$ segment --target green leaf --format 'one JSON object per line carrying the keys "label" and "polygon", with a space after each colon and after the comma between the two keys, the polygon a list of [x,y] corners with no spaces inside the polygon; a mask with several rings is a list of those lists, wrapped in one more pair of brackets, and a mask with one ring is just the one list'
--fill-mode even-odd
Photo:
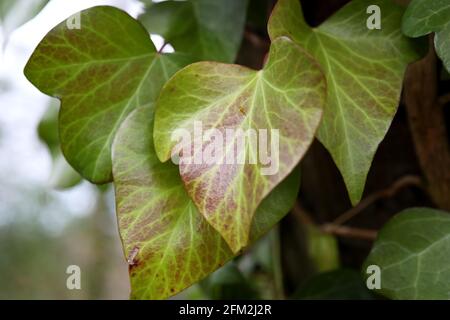
{"label": "green leaf", "polygon": [[[113,167],[119,228],[126,256],[129,262],[132,292],[131,297],[137,299],[163,299],[175,294],[196,282],[226,263],[233,255],[224,240],[204,219],[184,189],[177,166],[169,162],[161,164],[154,151],[152,135],[152,108],[139,108],[131,114],[123,124],[116,138],[113,149]],[[254,241],[266,232],[288,212],[294,203],[299,187],[299,173],[297,169],[265,199],[258,209],[252,226],[250,238]]]}
{"label": "green leaf", "polygon": [[49,32],[35,50],[25,68],[25,75],[38,89],[47,94],[61,99],[61,109],[59,119],[59,132],[62,150],[69,163],[84,177],[94,183],[105,183],[111,181],[111,145],[117,130],[128,114],[138,106],[146,106],[153,103],[166,80],[181,67],[189,63],[191,59],[183,55],[177,54],[162,55],[156,52],[147,32],[138,22],[124,12],[113,7],[99,6],[81,12],[81,29],[68,29],[65,20]]}
{"label": "green leaf", "polygon": [[53,159],[52,172],[49,181],[49,185],[53,188],[61,190],[71,188],[79,184],[82,180],[81,176],[68,164],[61,152],[58,152]]}
{"label": "green leaf", "polygon": [[307,236],[308,254],[314,267],[316,272],[323,272],[333,270],[338,268],[340,264],[339,250],[337,240],[334,236],[323,232],[317,227],[311,224],[312,225],[306,225]]}
{"label": "green leaf", "polygon": [[[203,148],[215,148],[211,140],[198,141],[195,127],[196,123],[201,122],[203,130],[217,129],[223,138],[224,153],[216,150],[216,159],[207,163],[192,160],[188,152],[180,154],[180,172],[187,191],[209,223],[222,235],[235,253],[247,245],[249,232],[255,210],[268,193],[291,172],[303,156],[313,140],[321,118],[325,101],[325,83],[323,75],[319,68],[303,50],[287,38],[280,38],[272,42],[268,63],[262,71],[256,71],[240,66],[209,62],[202,62],[190,65],[173,76],[164,87],[158,100],[156,108],[154,137],[156,150],[160,160],[165,161],[178,152],[177,147],[178,142],[172,139],[172,134],[179,129],[187,130],[193,139],[182,146],[189,151],[194,150],[194,158],[203,153]],[[267,139],[269,145],[276,141],[272,129],[279,131],[279,148],[273,148],[270,164],[274,172],[266,172],[268,165],[262,165],[257,154],[257,145],[246,138],[242,148],[236,151],[240,139],[238,134],[226,139],[226,129],[259,132],[264,129],[270,135]],[[237,154],[229,162],[225,157],[235,153],[245,157],[245,163],[237,161]]]}
{"label": "green leaf", "polygon": [[427,208],[412,208],[395,215],[381,230],[370,254],[364,264],[363,273],[369,265],[378,265],[381,270],[381,289],[377,291],[387,297],[393,299],[450,299],[450,213]]}
{"label": "green leaf", "polygon": [[80,175],[70,166],[64,158],[61,151],[58,134],[58,117],[59,107],[53,100],[49,105],[40,122],[37,129],[39,138],[46,144],[52,157],[52,170],[49,182],[50,186],[57,189],[63,189],[70,188],[78,184],[82,180]]}
{"label": "green leaf", "polygon": [[403,17],[402,26],[403,33],[408,36],[414,38],[423,36],[433,32],[435,33],[434,41],[436,50],[437,53],[444,63],[447,70],[450,71],[450,2],[447,0],[413,0],[409,5]]}
{"label": "green leaf", "polygon": [[363,300],[374,299],[374,297],[364,284],[363,279],[359,273],[353,270],[347,269],[340,269],[323,273],[322,273],[310,279],[294,294],[293,298],[297,299],[322,300]]}
{"label": "green leaf", "polygon": [[58,127],[58,117],[59,107],[57,103],[53,101],[51,101],[47,108],[38,125],[37,131],[39,137],[41,141],[45,143],[49,150],[53,157],[60,152],[59,144]]}
{"label": "green leaf", "polygon": [[11,32],[36,16],[44,7],[50,0],[2,0],[0,3],[0,23],[2,30],[3,34],[7,39]]}
{"label": "green leaf", "polygon": [[245,22],[248,0],[188,0],[186,1],[166,1],[148,5],[145,12],[139,18],[149,32],[159,34],[178,51],[188,53],[201,60],[212,60],[224,62],[234,62],[241,43]]}
{"label": "green leaf", "polygon": [[[404,74],[408,64],[419,57],[410,39],[401,36],[400,23],[403,10],[388,0],[366,0],[352,1],[317,28],[310,28],[304,20],[299,0],[279,0],[269,22],[269,33],[272,39],[281,36],[288,36],[303,47],[318,60],[326,74],[328,89],[327,105],[322,124],[318,132],[318,137],[331,154],[343,177],[348,190],[351,201],[354,205],[361,199],[367,175],[379,144],[384,137],[392,121],[398,107]],[[367,17],[366,10],[369,5],[377,5],[381,8],[382,20],[382,30],[369,30],[366,25]]]}

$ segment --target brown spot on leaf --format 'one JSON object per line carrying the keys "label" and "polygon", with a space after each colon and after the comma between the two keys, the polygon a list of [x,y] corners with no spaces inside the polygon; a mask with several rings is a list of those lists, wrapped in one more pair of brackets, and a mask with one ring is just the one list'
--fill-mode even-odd
{"label": "brown spot on leaf", "polygon": [[127,260],[128,265],[130,270],[138,264],[139,262],[137,258],[137,256],[139,252],[139,247],[135,246],[129,253]]}

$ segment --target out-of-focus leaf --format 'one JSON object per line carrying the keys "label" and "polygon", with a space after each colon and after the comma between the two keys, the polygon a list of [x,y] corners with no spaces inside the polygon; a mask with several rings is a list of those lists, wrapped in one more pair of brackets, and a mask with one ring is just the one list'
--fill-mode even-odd
{"label": "out-of-focus leaf", "polygon": [[215,300],[258,299],[258,295],[255,289],[247,278],[239,270],[234,262],[230,262],[216,271],[203,281],[202,285],[201,285],[208,297]]}
{"label": "out-of-focus leaf", "polygon": [[450,299],[450,213],[427,208],[412,208],[395,215],[381,230],[371,252],[363,266],[363,275],[369,265],[377,265],[381,270],[381,288],[378,292],[391,299]]}
{"label": "out-of-focus leaf", "polygon": [[82,181],[81,177],[67,162],[61,152],[54,157],[53,161],[52,172],[49,181],[50,186],[56,189],[65,189],[73,187]]}
{"label": "out-of-focus leaf", "polygon": [[[138,299],[162,299],[173,295],[193,284],[223,265],[234,256],[223,239],[207,222],[198,211],[193,202],[184,189],[177,166],[169,162],[161,163],[156,156],[153,145],[152,127],[153,110],[149,108],[139,108],[128,117],[121,127],[114,144],[113,153],[113,166],[119,227],[126,255],[129,259],[132,293],[132,297]],[[252,242],[265,233],[289,211],[295,200],[299,185],[299,173],[296,169],[261,203],[253,221],[250,238]]]}
{"label": "out-of-focus leaf", "polygon": [[94,183],[105,183],[111,181],[111,144],[121,123],[132,110],[139,106],[147,106],[153,103],[167,79],[180,68],[192,61],[188,57],[177,54],[160,54],[156,52],[148,34],[141,24],[124,12],[114,7],[100,6],[81,11],[81,29],[68,29],[65,20],[49,32],[35,50],[25,68],[25,75],[38,89],[47,94],[61,99],[61,108],[59,118],[59,133],[62,151],[70,164],[84,177]]}
{"label": "out-of-focus leaf", "polygon": [[374,299],[374,295],[368,290],[360,273],[353,270],[345,269],[341,269],[320,274],[308,280],[306,284],[300,288],[292,298],[297,299],[313,299],[324,300],[328,299],[333,300],[361,300]]}
{"label": "out-of-focus leaf", "polygon": [[36,16],[44,7],[50,0],[0,0],[0,26],[4,35],[7,39],[11,32]]}
{"label": "out-of-focus leaf", "polygon": [[149,32],[159,34],[174,47],[176,51],[190,54],[200,60],[212,60],[224,62],[234,62],[241,43],[245,22],[248,0],[188,0],[184,1],[166,1],[147,5],[146,12],[138,18],[146,27]]}
{"label": "out-of-focus leaf", "polygon": [[[420,57],[415,48],[415,43],[402,35],[400,26],[403,9],[389,0],[366,0],[352,1],[315,29],[308,26],[304,19],[299,0],[279,0],[269,22],[269,33],[272,39],[282,36],[288,36],[302,46],[319,61],[326,75],[328,92],[327,103],[322,124],[318,132],[318,137],[331,154],[345,181],[352,204],[358,203],[362,195],[367,175],[377,148],[389,128],[398,107],[404,74],[408,64]],[[368,30],[366,23],[368,16],[365,11],[369,5],[378,5],[382,13],[382,30]]]}
{"label": "out-of-focus leaf", "polygon": [[446,0],[413,0],[409,5],[403,17],[402,29],[404,34],[410,37],[420,37],[433,32],[435,33],[434,42],[437,53],[444,63],[446,69],[450,71],[450,1]]}
{"label": "out-of-focus leaf", "polygon": [[58,130],[58,117],[59,107],[57,102],[52,101],[47,108],[38,125],[37,129],[39,138],[46,144],[52,156],[56,156],[60,152]]}
{"label": "out-of-focus leaf", "polygon": [[308,250],[309,257],[314,265],[316,272],[323,272],[333,270],[339,268],[340,265],[339,250],[336,238],[332,235],[324,233],[319,230],[315,226],[311,225],[307,225],[306,228],[307,232]]}
{"label": "out-of-focus leaf", "polygon": [[[283,37],[272,41],[268,62],[263,70],[256,71],[241,66],[210,62],[199,62],[186,67],[169,80],[163,89],[157,103],[154,134],[156,151],[160,160],[166,161],[175,154],[180,156],[180,172],[188,193],[206,219],[226,240],[234,253],[247,245],[251,225],[256,208],[272,189],[294,169],[312,142],[322,116],[326,92],[325,80],[319,67],[302,49],[287,38]],[[271,158],[265,165],[261,163],[261,145],[258,150],[255,141],[238,141],[243,135],[236,134],[220,142],[226,153],[216,149],[212,141],[197,141],[204,139],[196,134],[196,125],[200,122],[205,133],[212,128],[223,137],[231,136],[226,130],[245,133],[251,130],[261,136],[262,130],[266,130],[268,140],[262,143],[270,146]],[[204,164],[192,160],[202,156],[208,148],[213,148],[217,159]],[[175,141],[172,135],[178,129],[185,129],[193,138],[189,141]],[[175,146],[184,142],[183,149],[194,152],[180,152]],[[238,155],[246,161],[237,161]],[[230,153],[234,159],[229,161]]]}
{"label": "out-of-focus leaf", "polygon": [[52,170],[49,182],[50,186],[57,189],[63,189],[70,188],[78,184],[82,179],[80,175],[67,163],[61,152],[58,134],[58,117],[59,107],[57,102],[51,101],[38,126],[38,136],[47,146],[52,156]]}

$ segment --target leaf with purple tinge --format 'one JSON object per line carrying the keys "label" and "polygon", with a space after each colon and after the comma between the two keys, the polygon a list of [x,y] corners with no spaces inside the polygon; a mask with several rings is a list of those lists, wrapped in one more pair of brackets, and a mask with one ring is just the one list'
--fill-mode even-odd
{"label": "leaf with purple tinge", "polygon": [[[251,139],[246,139],[237,150],[239,134],[231,135],[231,139],[224,139],[224,152],[217,156],[216,161],[189,162],[190,155],[182,152],[180,159],[180,172],[187,191],[199,210],[210,224],[223,236],[233,252],[237,252],[247,245],[254,213],[261,202],[277,184],[281,182],[296,166],[312,142],[322,116],[326,93],[326,88],[324,76],[319,67],[307,53],[289,39],[282,37],[273,41],[267,63],[262,70],[256,71],[241,66],[210,62],[195,63],[179,71],[165,85],[157,102],[156,109],[154,135],[156,151],[160,160],[167,161],[176,151],[178,142],[172,139],[172,134],[179,129],[185,129],[194,138],[186,149],[194,150],[194,159],[198,153],[205,153],[211,142],[203,141],[200,148],[194,148],[198,141],[195,132],[195,124],[200,122],[205,133],[214,128],[225,138],[229,130],[245,132],[249,130],[260,133],[266,130],[272,132],[266,143],[271,145],[275,139],[272,130],[278,130],[279,144],[272,151],[270,164],[264,165],[262,160],[252,164],[249,158],[261,160],[261,144],[256,151]],[[247,161],[227,161],[231,150],[243,157]],[[265,170],[269,167],[274,170],[269,173]]]}
{"label": "leaf with purple tinge", "polygon": [[[116,199],[116,207],[120,232],[125,252],[129,265],[132,292],[131,297],[135,299],[163,299],[175,294],[207,276],[234,256],[218,232],[213,229],[198,211],[195,205],[186,192],[180,178],[177,166],[169,162],[161,163],[157,157],[153,145],[152,131],[153,127],[153,108],[146,107],[135,109],[121,125],[113,146],[113,168]],[[299,170],[294,170],[260,205],[255,215],[250,234],[250,242],[254,241],[264,234],[288,212],[294,204],[300,183]]]}

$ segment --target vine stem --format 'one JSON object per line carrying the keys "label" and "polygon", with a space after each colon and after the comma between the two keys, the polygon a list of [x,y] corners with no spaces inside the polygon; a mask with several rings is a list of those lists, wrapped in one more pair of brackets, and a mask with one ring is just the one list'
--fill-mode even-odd
{"label": "vine stem", "polygon": [[164,42],[160,49],[158,51],[159,54],[163,53],[164,48],[168,45],[168,42]]}
{"label": "vine stem", "polygon": [[419,176],[411,175],[406,175],[395,181],[392,185],[385,189],[373,193],[362,200],[359,204],[336,218],[332,223],[332,225],[339,226],[345,223],[360,213],[365,209],[375,202],[383,198],[388,198],[392,197],[404,188],[414,186],[418,187],[422,187],[422,180]]}
{"label": "vine stem", "polygon": [[[423,187],[423,183],[421,177],[413,175],[406,175],[396,181],[387,188],[373,193],[365,198],[356,206],[337,217],[333,222],[324,224],[319,226],[323,232],[342,237],[353,238],[374,241],[377,235],[377,230],[359,228],[355,227],[343,226],[342,225],[360,213],[375,202],[383,198],[387,198],[392,197],[402,189],[413,186],[418,187]],[[297,202],[296,202],[292,211],[301,224],[316,224],[309,213]]]}
{"label": "vine stem", "polygon": [[443,106],[443,104],[447,98],[438,98],[438,86],[437,57],[434,49],[433,36],[429,37],[430,45],[428,54],[422,59],[410,65],[406,73],[404,85],[403,98],[407,113],[408,121],[413,140],[418,161],[423,173],[425,182],[424,185],[431,199],[439,208],[443,209],[450,210],[450,171],[445,169],[450,168],[450,151],[448,135]]}
{"label": "vine stem", "polygon": [[353,227],[343,226],[331,224],[326,224],[321,227],[323,232],[346,238],[354,238],[373,241],[376,239],[378,231],[376,230],[359,228]]}

